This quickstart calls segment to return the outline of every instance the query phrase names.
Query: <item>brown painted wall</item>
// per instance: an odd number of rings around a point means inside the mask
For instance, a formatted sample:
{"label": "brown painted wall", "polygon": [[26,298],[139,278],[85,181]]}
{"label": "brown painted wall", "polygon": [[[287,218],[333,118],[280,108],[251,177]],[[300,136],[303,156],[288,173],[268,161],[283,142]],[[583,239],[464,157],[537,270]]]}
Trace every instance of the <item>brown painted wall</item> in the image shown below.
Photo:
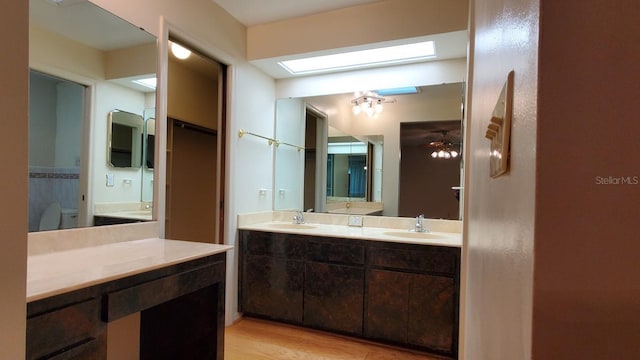
{"label": "brown painted wall", "polygon": [[[640,238],[638,234],[640,195],[640,150],[640,49],[640,3],[636,0],[588,1],[565,0],[543,2],[540,41],[538,171],[535,256],[533,354],[535,359],[640,359]],[[622,178],[628,176],[632,184],[621,184]]]}
{"label": "brown painted wall", "polygon": [[401,150],[399,204],[399,216],[414,217],[420,214],[424,214],[426,218],[459,219],[459,206],[455,191],[451,187],[460,185],[460,160],[444,159],[433,159],[430,155],[431,150],[414,146],[403,146]]}
{"label": "brown painted wall", "polygon": [[26,292],[27,242],[27,202],[28,126],[28,1],[3,1],[0,13],[0,41],[9,51],[3,52],[0,69],[0,102],[2,130],[0,134],[0,150],[3,154],[2,169],[3,176],[0,188],[0,214],[2,234],[0,238],[0,305],[0,357],[8,359],[20,359],[25,357],[26,310],[25,296]]}

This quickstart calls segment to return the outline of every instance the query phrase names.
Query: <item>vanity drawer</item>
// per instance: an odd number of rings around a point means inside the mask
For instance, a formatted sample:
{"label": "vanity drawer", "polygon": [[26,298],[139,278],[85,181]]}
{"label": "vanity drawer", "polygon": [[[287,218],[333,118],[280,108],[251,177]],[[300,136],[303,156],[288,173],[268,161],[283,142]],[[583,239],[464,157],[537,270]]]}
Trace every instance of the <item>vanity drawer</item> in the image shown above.
{"label": "vanity drawer", "polygon": [[[51,358],[60,359],[75,358],[74,354],[90,353],[95,354],[107,353],[104,341],[104,324],[100,318],[100,300],[93,298],[43,313],[37,314],[27,319],[27,359]],[[101,352],[100,347],[104,347]],[[92,358],[102,358],[98,356]]]}
{"label": "vanity drawer", "polygon": [[351,265],[364,265],[365,261],[365,246],[356,240],[326,239],[322,239],[318,241],[309,241],[307,247],[307,259],[313,261],[335,263]]}
{"label": "vanity drawer", "polygon": [[106,294],[105,297],[105,321],[110,322],[139,311],[145,310],[157,305],[201,289],[224,280],[226,267],[224,261],[222,261],[173,275],[167,276]]}
{"label": "vanity drawer", "polygon": [[456,248],[452,248],[404,244],[398,246],[370,247],[368,257],[369,265],[382,268],[404,270],[414,272],[428,272],[454,275],[458,273],[459,269],[459,263],[460,249]]}
{"label": "vanity drawer", "polygon": [[283,257],[291,259],[303,259],[306,251],[306,242],[305,238],[294,234],[276,233],[253,231],[241,231],[243,251],[247,253],[272,256],[277,257]]}

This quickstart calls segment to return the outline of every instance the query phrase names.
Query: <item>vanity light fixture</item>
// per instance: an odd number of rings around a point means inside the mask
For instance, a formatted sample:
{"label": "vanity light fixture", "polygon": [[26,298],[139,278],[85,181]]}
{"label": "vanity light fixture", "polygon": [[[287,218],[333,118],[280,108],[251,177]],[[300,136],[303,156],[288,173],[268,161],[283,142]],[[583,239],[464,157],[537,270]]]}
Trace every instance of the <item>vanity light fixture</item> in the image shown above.
{"label": "vanity light fixture", "polygon": [[296,75],[345,70],[350,70],[360,68],[414,62],[425,60],[436,56],[435,49],[435,45],[433,41],[425,41],[416,43],[383,47],[372,49],[353,51],[335,54],[309,57],[278,62],[278,64],[292,74]]}
{"label": "vanity light fixture", "polygon": [[352,111],[354,115],[358,115],[363,112],[370,116],[381,113],[383,110],[383,103],[392,103],[396,101],[394,100],[388,99],[380,96],[374,92],[367,92],[363,93],[356,93],[355,96],[357,97],[351,100],[352,107]]}
{"label": "vanity light fixture", "polygon": [[169,43],[172,44],[170,45],[171,51],[176,58],[183,60],[187,59],[191,54],[190,50],[174,42]]}

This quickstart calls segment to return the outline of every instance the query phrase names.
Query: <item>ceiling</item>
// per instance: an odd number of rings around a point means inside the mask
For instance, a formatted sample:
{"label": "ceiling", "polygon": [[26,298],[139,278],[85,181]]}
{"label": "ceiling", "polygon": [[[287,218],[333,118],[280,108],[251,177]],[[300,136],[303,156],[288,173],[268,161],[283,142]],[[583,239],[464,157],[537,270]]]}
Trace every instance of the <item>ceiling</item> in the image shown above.
{"label": "ceiling", "polygon": [[382,0],[212,0],[224,9],[240,22],[246,26],[251,26],[261,24],[318,13],[370,3],[380,2]]}

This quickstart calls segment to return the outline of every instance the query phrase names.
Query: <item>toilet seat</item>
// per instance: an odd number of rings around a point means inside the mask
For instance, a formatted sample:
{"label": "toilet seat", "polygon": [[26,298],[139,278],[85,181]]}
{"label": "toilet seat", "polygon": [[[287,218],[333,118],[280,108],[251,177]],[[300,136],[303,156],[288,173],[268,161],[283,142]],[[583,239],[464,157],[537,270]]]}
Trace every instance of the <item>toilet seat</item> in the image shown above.
{"label": "toilet seat", "polygon": [[61,209],[59,203],[55,202],[49,205],[45,210],[42,215],[40,219],[39,228],[40,231],[53,230],[58,229],[60,223]]}

